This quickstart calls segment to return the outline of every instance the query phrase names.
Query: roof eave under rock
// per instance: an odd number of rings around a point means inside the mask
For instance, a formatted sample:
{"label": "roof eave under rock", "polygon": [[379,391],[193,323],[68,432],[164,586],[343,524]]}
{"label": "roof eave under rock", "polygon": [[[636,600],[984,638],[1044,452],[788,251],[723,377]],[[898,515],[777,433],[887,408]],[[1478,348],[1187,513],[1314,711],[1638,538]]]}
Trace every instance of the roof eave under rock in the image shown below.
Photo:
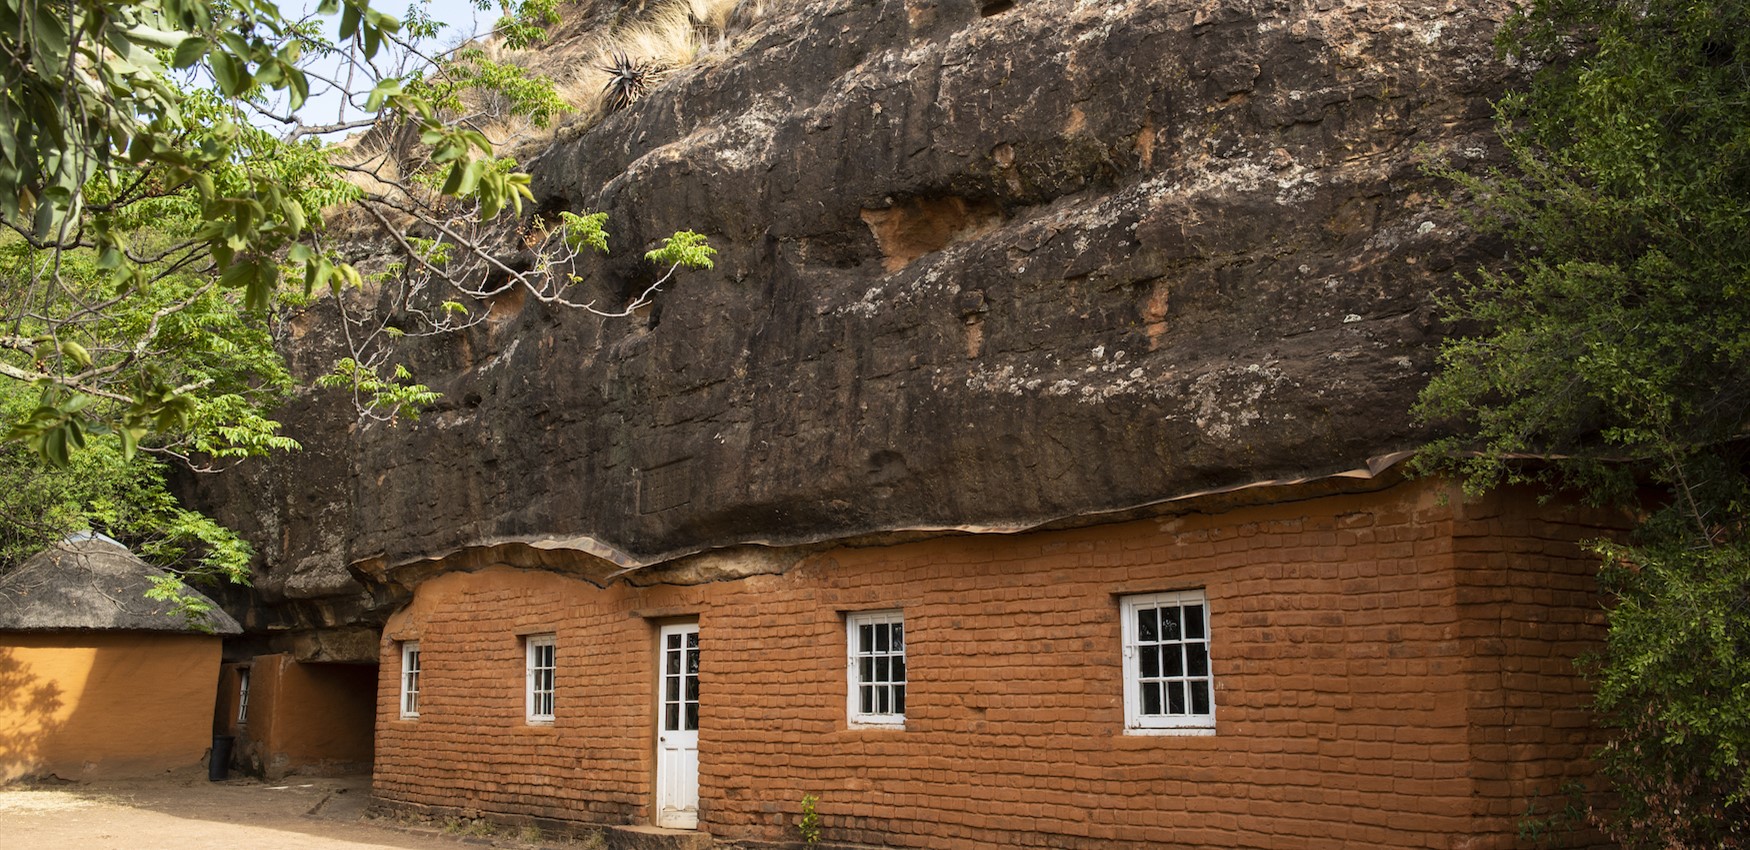
{"label": "roof eave under rock", "polygon": [[[1380,490],[1401,482],[1406,475],[1401,466],[1416,453],[1408,450],[1373,456],[1359,467],[1290,478],[1263,479],[1217,488],[1186,492],[1136,505],[1019,522],[952,525],[918,525],[804,539],[745,539],[731,546],[692,548],[639,557],[586,535],[498,537],[420,557],[405,558],[390,564],[381,556],[353,562],[352,572],[377,582],[411,588],[436,574],[505,565],[562,572],[601,586],[657,568],[678,567],[699,573],[704,581],[721,572],[746,575],[783,571],[786,566],[816,551],[834,547],[888,545],[954,534],[1015,534],[1107,524],[1195,511],[1226,510],[1246,505],[1304,500],[1323,496]],[[751,569],[719,570],[716,560],[762,561]]]}

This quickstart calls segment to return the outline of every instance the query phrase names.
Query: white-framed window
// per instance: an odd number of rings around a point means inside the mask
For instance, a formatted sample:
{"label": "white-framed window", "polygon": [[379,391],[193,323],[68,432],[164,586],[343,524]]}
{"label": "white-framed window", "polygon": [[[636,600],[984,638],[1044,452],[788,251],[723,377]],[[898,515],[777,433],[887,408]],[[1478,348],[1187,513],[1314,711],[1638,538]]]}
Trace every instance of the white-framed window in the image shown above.
{"label": "white-framed window", "polygon": [[1208,613],[1204,592],[1191,590],[1131,596],[1122,598],[1124,687],[1127,732],[1138,734],[1213,734],[1215,725],[1214,686],[1210,667]]}
{"label": "white-framed window", "polygon": [[404,641],[401,645],[400,706],[400,717],[404,719],[414,719],[419,717],[419,709],[421,652],[419,641]]}
{"label": "white-framed window", "polygon": [[247,722],[250,688],[250,667],[239,667],[238,671],[239,693],[238,699],[237,724],[241,725]]}
{"label": "white-framed window", "polygon": [[525,638],[526,654],[526,695],[527,721],[532,724],[553,723],[555,715],[556,637],[551,634],[543,635],[531,635]]}
{"label": "white-framed window", "polygon": [[848,659],[848,719],[851,725],[904,726],[907,676],[906,670],[904,626],[902,611],[853,612],[846,616]]}

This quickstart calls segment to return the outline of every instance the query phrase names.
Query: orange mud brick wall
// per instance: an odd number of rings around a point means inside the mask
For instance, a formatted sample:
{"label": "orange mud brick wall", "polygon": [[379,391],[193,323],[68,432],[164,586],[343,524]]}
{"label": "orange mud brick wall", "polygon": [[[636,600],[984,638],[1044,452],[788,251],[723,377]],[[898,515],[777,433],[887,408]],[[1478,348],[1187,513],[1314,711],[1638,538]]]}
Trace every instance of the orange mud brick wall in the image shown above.
{"label": "orange mud brick wall", "polygon": [[0,632],[0,783],[24,777],[55,776],[69,781],[142,776],[174,769],[200,767],[211,742],[215,686],[220,666],[221,639],[215,636],[134,632]]}
{"label": "orange mud brick wall", "polygon": [[1466,702],[1474,780],[1473,815],[1506,825],[1517,823],[1534,800],[1539,811],[1558,810],[1568,802],[1562,787],[1591,773],[1576,772],[1572,762],[1601,742],[1590,715],[1591,690],[1576,672],[1576,659],[1601,647],[1605,616],[1596,578],[1599,557],[1576,553],[1589,541],[1625,535],[1629,527],[1622,516],[1599,511],[1562,511],[1539,505],[1535,495],[1520,492],[1465,507],[1452,527],[1452,562],[1457,579],[1461,634],[1468,652]]}
{"label": "orange mud brick wall", "polygon": [[[289,775],[334,775],[369,772],[372,760],[378,677],[375,665],[297,662],[289,653],[257,656],[250,662],[225,665],[219,693],[219,726],[237,738],[232,762],[247,771],[273,780]],[[250,670],[249,708],[245,722],[238,724],[239,670],[245,666]]]}
{"label": "orange mud brick wall", "polygon": [[[441,574],[424,583],[385,628],[377,716],[376,793],[387,800],[440,810],[609,824],[650,822],[653,803],[658,627],[674,620],[697,620],[702,648],[699,747],[700,828],[724,844],[749,847],[793,841],[803,795],[817,795],[823,841],[902,848],[1512,847],[1518,814],[1590,770],[1582,758],[1594,741],[1572,658],[1601,639],[1602,618],[1592,578],[1595,561],[1579,544],[1615,520],[1510,494],[1471,504],[1438,482],[1410,482],[1381,491],[1063,531],[946,537],[898,545],[827,550],[779,574],[690,585],[661,584],[661,572],[599,587],[572,577],[500,567]],[[1213,736],[1126,734],[1119,606],[1124,595],[1192,589],[1208,598],[1216,724]],[[908,687],[904,729],[852,728],[847,722],[846,612],[898,608],[904,614]],[[556,720],[549,726],[525,722],[523,635],[550,633],[557,636]],[[400,642],[421,642],[420,717],[399,717]]]}

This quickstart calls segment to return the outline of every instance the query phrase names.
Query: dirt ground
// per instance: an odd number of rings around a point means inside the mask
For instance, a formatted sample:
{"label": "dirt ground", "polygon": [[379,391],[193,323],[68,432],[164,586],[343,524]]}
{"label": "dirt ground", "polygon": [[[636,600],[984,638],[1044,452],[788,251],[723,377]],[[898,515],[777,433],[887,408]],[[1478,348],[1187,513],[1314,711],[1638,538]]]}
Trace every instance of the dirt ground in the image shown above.
{"label": "dirt ground", "polygon": [[203,771],[151,779],[111,782],[0,786],[0,850],[45,850],[52,847],[86,850],[421,850],[460,850],[467,847],[542,848],[577,848],[585,845],[512,828],[492,829],[478,822],[425,823],[369,814],[369,778],[291,778],[276,784],[247,779],[208,782]]}

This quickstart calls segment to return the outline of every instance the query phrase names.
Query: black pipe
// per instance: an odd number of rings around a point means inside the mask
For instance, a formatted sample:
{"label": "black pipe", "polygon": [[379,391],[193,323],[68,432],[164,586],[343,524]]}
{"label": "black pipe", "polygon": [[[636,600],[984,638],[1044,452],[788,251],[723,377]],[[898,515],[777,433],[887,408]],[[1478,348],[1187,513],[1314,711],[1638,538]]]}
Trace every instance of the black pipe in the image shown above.
{"label": "black pipe", "polygon": [[209,761],[209,781],[225,781],[228,777],[228,770],[231,752],[235,738],[228,735],[215,735],[213,739],[211,753]]}

